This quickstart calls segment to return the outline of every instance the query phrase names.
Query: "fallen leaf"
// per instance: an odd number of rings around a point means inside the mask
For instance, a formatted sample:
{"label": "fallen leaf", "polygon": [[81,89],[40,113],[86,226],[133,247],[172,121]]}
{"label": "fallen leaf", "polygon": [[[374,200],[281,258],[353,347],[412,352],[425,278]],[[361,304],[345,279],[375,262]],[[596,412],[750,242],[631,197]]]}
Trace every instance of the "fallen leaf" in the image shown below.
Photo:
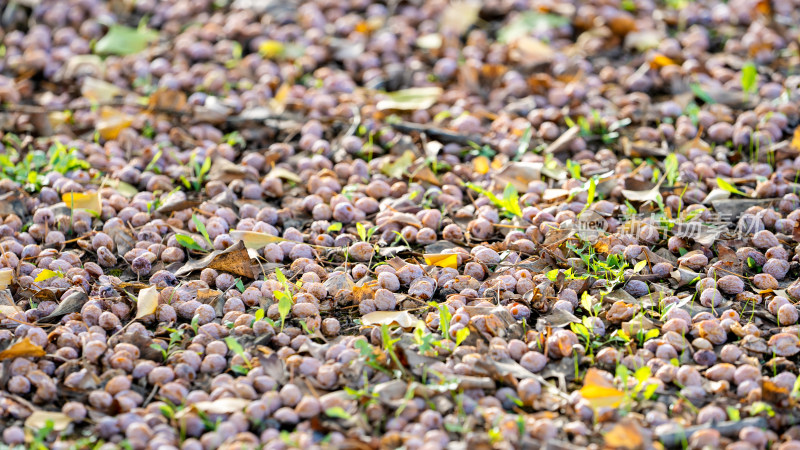
{"label": "fallen leaf", "polygon": [[64,413],[38,410],[34,412],[24,421],[24,426],[34,431],[37,431],[47,426],[48,422],[52,423],[52,431],[63,431],[72,421],[72,419]]}
{"label": "fallen leaf", "polygon": [[780,386],[768,379],[762,379],[761,383],[762,385],[762,400],[772,404],[779,405],[789,398],[790,394],[788,389]]}
{"label": "fallen leaf", "polygon": [[138,189],[130,184],[124,182],[119,180],[106,178],[103,182],[104,185],[113,188],[117,192],[122,195],[128,198],[131,198],[140,192]]}
{"label": "fallen leaf", "polygon": [[617,407],[625,396],[624,392],[617,389],[604,377],[598,369],[593,368],[589,368],[584,378],[584,384],[580,391],[581,396],[588,401],[593,408],[606,407]]}
{"label": "fallen leaf", "polygon": [[223,251],[213,258],[207,266],[209,268],[227,272],[252,279],[255,279],[250,262],[250,256],[243,241],[238,241],[236,244]]}
{"label": "fallen leaf", "polygon": [[27,337],[12,345],[8,348],[0,352],[0,361],[21,357],[41,357],[46,355],[45,350],[40,346],[33,343],[30,339]]}
{"label": "fallen leaf", "polygon": [[129,127],[133,122],[133,117],[115,108],[107,107],[102,107],[100,113],[100,119],[96,122],[95,127],[100,136],[106,140],[111,140],[116,139],[122,130]]}
{"label": "fallen leaf", "polygon": [[211,401],[204,401],[196,402],[191,406],[197,410],[209,414],[230,414],[241,411],[249,405],[251,401],[246,399],[231,397],[226,397]]}
{"label": "fallen leaf", "polygon": [[365,299],[369,298],[373,298],[375,290],[377,289],[378,285],[377,281],[364,281],[367,279],[363,279],[349,287],[352,289],[354,299],[356,303],[359,303]]}
{"label": "fallen leaf", "polygon": [[725,200],[730,198],[731,194],[729,191],[717,188],[715,188],[710,192],[706,196],[702,202],[704,204],[708,204],[720,200]]}
{"label": "fallen leaf", "polygon": [[175,276],[183,276],[195,271],[210,268],[253,279],[255,278],[250,263],[250,259],[244,240],[239,240],[236,244],[224,250],[218,250],[211,253],[199,260],[190,261],[175,272]]}
{"label": "fallen leaf", "polygon": [[526,192],[528,188],[528,184],[532,181],[537,181],[541,179],[542,171],[544,167],[543,163],[526,162],[511,162],[506,165],[497,173],[492,176],[495,180],[503,184],[513,184],[518,192]]}
{"label": "fallen leaf", "polygon": [[135,319],[139,319],[145,316],[155,313],[158,306],[159,294],[155,285],[139,291],[137,299],[137,313]]}
{"label": "fallen leaf", "polygon": [[275,178],[280,178],[297,183],[302,183],[302,179],[294,173],[288,170],[281,167],[273,167],[266,177]]}
{"label": "fallen leaf", "polygon": [[224,158],[218,157],[213,162],[208,174],[207,175],[208,179],[220,181],[224,183],[228,183],[234,180],[247,179],[255,181],[256,179],[255,175],[239,165],[233,163]]}
{"label": "fallen leaf", "polygon": [[622,193],[625,198],[631,201],[644,202],[652,201],[657,203],[663,199],[659,190],[659,185],[651,189],[642,191],[635,191],[626,189],[622,190]]}
{"label": "fallen leaf", "polygon": [[70,209],[85,209],[100,214],[102,211],[102,204],[100,194],[97,190],[95,192],[87,194],[83,193],[66,193],[62,195],[62,200]]}
{"label": "fallen leaf", "polygon": [[533,31],[546,31],[553,28],[558,28],[569,24],[571,20],[565,17],[553,14],[545,14],[533,11],[527,11],[518,15],[505,26],[498,31],[497,36],[497,40],[502,43],[509,43],[518,38],[524,37]]}
{"label": "fallen leaf", "polygon": [[442,185],[438,178],[434,173],[427,165],[423,165],[416,169],[410,174],[412,179],[415,181],[421,181],[429,183],[438,186]]}
{"label": "fallen leaf", "polygon": [[110,102],[116,98],[126,94],[125,90],[113,84],[103,80],[92,77],[86,77],[81,86],[81,94],[93,103],[99,103]]}
{"label": "fallen leaf", "polygon": [[425,254],[424,257],[426,264],[431,265],[450,268],[457,269],[457,264],[458,258],[456,254]]}
{"label": "fallen leaf", "polygon": [[638,52],[643,53],[651,49],[657,48],[662,40],[664,39],[664,32],[662,31],[649,29],[651,30],[647,30],[635,31],[627,34],[625,38],[624,45],[627,48],[635,48]]}
{"label": "fallen leaf", "polygon": [[554,188],[552,189],[546,189],[542,197],[542,200],[547,201],[552,201],[560,198],[569,196],[570,191],[565,189]]}
{"label": "fallen leaf", "polygon": [[413,226],[419,229],[422,228],[422,224],[418,218],[414,215],[407,213],[394,213],[387,221],[380,224],[379,230],[383,230],[388,224],[395,223],[405,225]]}
{"label": "fallen leaf", "polygon": [[181,91],[170,89],[165,87],[161,87],[154,93],[150,97],[148,103],[148,108],[151,112],[156,109],[163,109],[177,111],[182,111],[185,107],[187,103],[187,98],[185,93]]}
{"label": "fallen leaf", "polygon": [[791,142],[791,146],[796,150],[800,150],[800,126],[796,127],[798,128],[795,128]]}
{"label": "fallen leaf", "polygon": [[728,192],[744,196],[747,196],[747,194],[738,189],[734,185],[720,177],[716,177],[716,182],[720,189],[724,190]]}
{"label": "fallen leaf", "polygon": [[412,164],[416,156],[412,151],[408,150],[392,162],[386,161],[388,162],[381,167],[382,172],[392,178],[403,178],[405,173]]}
{"label": "fallen leaf", "polygon": [[509,46],[509,58],[514,61],[528,65],[535,65],[552,61],[556,53],[549,45],[535,38],[527,36],[523,36],[514,40]]}
{"label": "fallen leaf", "polygon": [[375,325],[384,325],[389,326],[395,324],[403,328],[414,328],[419,323],[423,323],[421,320],[416,318],[407,311],[376,311],[362,316],[362,324],[366,326]]}
{"label": "fallen leaf", "polygon": [[13,270],[10,268],[4,268],[0,270],[0,290],[4,290],[11,284],[13,276]]}
{"label": "fallen leaf", "polygon": [[610,447],[616,449],[626,449],[633,450],[645,447],[645,440],[641,428],[632,420],[625,420],[618,423],[604,436],[605,444]]}
{"label": "fallen leaf", "polygon": [[54,277],[58,276],[58,273],[48,269],[43,269],[36,277],[33,282],[39,282],[47,280]]}
{"label": "fallen leaf", "polygon": [[167,201],[157,208],[156,211],[159,214],[167,215],[173,212],[180,211],[187,209],[193,208],[199,206],[202,202],[198,200],[168,198]]}
{"label": "fallen leaf", "polygon": [[440,21],[441,25],[441,29],[454,32],[459,35],[467,31],[477,20],[481,6],[481,2],[471,1],[453,1],[445,8],[441,15]]}
{"label": "fallen leaf", "polygon": [[422,49],[433,50],[438,49],[442,46],[443,42],[442,36],[437,33],[431,33],[429,34],[422,35],[416,39],[416,46]]}
{"label": "fallen leaf", "polygon": [[286,240],[282,238],[265,233],[250,231],[236,230],[232,230],[229,234],[233,240],[244,242],[246,248],[258,250],[265,247],[270,244],[282,242]]}
{"label": "fallen leaf", "polygon": [[39,323],[54,323],[59,321],[65,315],[75,312],[79,312],[88,299],[87,294],[82,291],[75,291],[60,302],[53,312],[37,321]]}
{"label": "fallen leaf", "polygon": [[157,40],[159,36],[158,32],[145,27],[133,28],[122,25],[111,25],[108,32],[94,45],[94,53],[99,54],[128,55],[137,53],[145,49],[152,42]]}
{"label": "fallen leaf", "polygon": [[391,92],[386,94],[387,98],[379,101],[376,105],[377,110],[381,111],[386,110],[406,110],[411,111],[416,110],[427,109],[434,105],[444,91],[441,87],[415,87]]}
{"label": "fallen leaf", "polygon": [[472,160],[473,170],[482,175],[488,173],[489,169],[489,161],[487,157],[483,156],[478,156]]}

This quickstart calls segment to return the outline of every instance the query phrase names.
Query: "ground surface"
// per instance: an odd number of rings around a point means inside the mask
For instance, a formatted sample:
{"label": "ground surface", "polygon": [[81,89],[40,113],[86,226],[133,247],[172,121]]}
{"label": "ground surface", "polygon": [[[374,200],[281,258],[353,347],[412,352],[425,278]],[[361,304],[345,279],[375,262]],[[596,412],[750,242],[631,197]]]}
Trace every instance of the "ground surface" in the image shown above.
{"label": "ground surface", "polygon": [[577,2],[532,0],[482,2],[327,0],[300,4],[294,1],[16,0],[1,3],[0,72],[0,412],[3,443],[8,447],[76,449],[388,448],[429,449],[548,448],[800,448],[797,380],[800,216],[797,179],[800,174],[798,1],[787,0]]}

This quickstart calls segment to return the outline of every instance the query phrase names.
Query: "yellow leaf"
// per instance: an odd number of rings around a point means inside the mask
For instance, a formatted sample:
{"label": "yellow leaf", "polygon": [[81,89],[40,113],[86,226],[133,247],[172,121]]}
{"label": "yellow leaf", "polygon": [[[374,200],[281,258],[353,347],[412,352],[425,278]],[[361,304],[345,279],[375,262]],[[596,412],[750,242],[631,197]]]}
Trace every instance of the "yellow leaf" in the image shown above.
{"label": "yellow leaf", "polygon": [[40,411],[34,411],[24,422],[25,427],[35,431],[45,427],[49,421],[52,423],[53,431],[62,431],[73,421],[67,415],[59,412],[44,411],[38,410]]}
{"label": "yellow leaf", "polygon": [[122,130],[130,126],[133,122],[133,117],[117,109],[108,107],[104,107],[101,111],[100,118],[96,124],[96,129],[102,138],[106,140],[112,140],[117,138],[121,130]]}
{"label": "yellow leaf", "polygon": [[426,264],[431,265],[442,267],[447,267],[457,269],[458,258],[456,254],[425,254],[424,257]]}
{"label": "yellow leaf", "polygon": [[40,272],[34,280],[36,282],[40,282],[54,277],[58,275],[57,273],[51,270],[47,269],[43,269],[41,273]]}
{"label": "yellow leaf", "polygon": [[482,175],[488,173],[489,169],[489,159],[484,156],[477,156],[472,162],[474,170],[478,173]]}
{"label": "yellow leaf", "polygon": [[800,149],[800,126],[798,126],[795,130],[793,134],[793,137],[791,142],[791,146],[796,149]]}
{"label": "yellow leaf", "polygon": [[41,357],[46,355],[45,350],[40,346],[33,343],[28,337],[12,345],[8,348],[0,353],[0,361],[21,357]]}
{"label": "yellow leaf", "polygon": [[270,102],[270,105],[276,113],[282,113],[285,109],[291,87],[289,83],[284,82],[278,89],[273,98]]}
{"label": "yellow leaf", "polygon": [[84,193],[66,193],[62,195],[62,200],[66,205],[68,207],[72,209],[84,209],[100,214],[102,211],[102,205],[100,193],[96,191],[88,194]]}
{"label": "yellow leaf", "polygon": [[662,54],[658,53],[653,58],[650,64],[652,68],[659,68],[672,65],[676,65],[675,61],[666,56]]}
{"label": "yellow leaf", "polygon": [[377,281],[372,281],[364,283],[363,285],[353,285],[352,288],[353,294],[355,301],[359,303],[363,300],[367,298],[371,298],[374,294],[374,292],[378,285]]}
{"label": "yellow leaf", "polygon": [[610,447],[616,449],[628,449],[632,450],[641,448],[645,448],[645,440],[640,429],[635,422],[628,420],[617,424],[604,436],[605,444]]}
{"label": "yellow leaf", "polygon": [[270,244],[285,241],[285,239],[264,233],[250,231],[236,230],[232,230],[229,234],[234,241],[238,241],[240,240],[244,242],[246,248],[256,249],[257,250],[265,247]]}
{"label": "yellow leaf", "polygon": [[606,407],[617,407],[625,396],[623,392],[617,389],[605,378],[601,374],[599,370],[593,368],[589,368],[584,379],[584,385],[580,391],[581,396],[588,401],[593,408]]}
{"label": "yellow leaf", "polygon": [[278,41],[272,40],[267,40],[259,45],[259,53],[263,56],[267,58],[275,58],[282,55],[285,50],[284,44]]}
{"label": "yellow leaf", "polygon": [[9,268],[0,269],[0,290],[6,289],[10,284],[12,280],[13,274],[13,270]]}
{"label": "yellow leaf", "polygon": [[159,295],[156,286],[151,286],[147,288],[140,290],[137,300],[137,313],[135,319],[139,319],[145,316],[155,313],[158,305]]}
{"label": "yellow leaf", "polygon": [[385,325],[389,326],[395,324],[404,328],[412,328],[423,321],[413,316],[407,311],[377,311],[364,315],[361,319],[364,326],[375,325]]}

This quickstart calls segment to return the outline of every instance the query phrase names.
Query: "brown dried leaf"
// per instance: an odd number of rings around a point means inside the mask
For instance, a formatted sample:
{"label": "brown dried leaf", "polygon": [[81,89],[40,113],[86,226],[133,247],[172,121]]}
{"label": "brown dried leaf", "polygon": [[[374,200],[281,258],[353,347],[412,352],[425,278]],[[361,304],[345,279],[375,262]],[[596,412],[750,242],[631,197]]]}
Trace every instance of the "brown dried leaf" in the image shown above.
{"label": "brown dried leaf", "polygon": [[148,103],[148,109],[151,111],[158,109],[180,111],[184,109],[187,103],[186,94],[181,91],[169,89],[165,87],[161,87],[154,93],[150,97]]}
{"label": "brown dried leaf", "polygon": [[218,250],[211,253],[205,257],[199,260],[188,261],[185,265],[175,272],[175,276],[183,276],[195,271],[210,268],[253,279],[255,278],[253,273],[249,255],[243,241],[239,240],[237,243],[225,250]]}
{"label": "brown dried leaf", "polygon": [[238,241],[236,244],[221,252],[212,259],[206,267],[227,272],[252,279],[256,278],[252,271],[252,267],[250,263],[250,257],[243,241]]}
{"label": "brown dried leaf", "polygon": [[220,181],[226,184],[234,180],[241,179],[249,179],[257,182],[256,176],[241,166],[233,163],[224,158],[219,157],[214,160],[207,176],[208,180]]}
{"label": "brown dried leaf", "polygon": [[45,350],[40,346],[33,343],[33,342],[27,337],[12,345],[8,348],[0,353],[0,361],[21,357],[41,357],[46,355]]}

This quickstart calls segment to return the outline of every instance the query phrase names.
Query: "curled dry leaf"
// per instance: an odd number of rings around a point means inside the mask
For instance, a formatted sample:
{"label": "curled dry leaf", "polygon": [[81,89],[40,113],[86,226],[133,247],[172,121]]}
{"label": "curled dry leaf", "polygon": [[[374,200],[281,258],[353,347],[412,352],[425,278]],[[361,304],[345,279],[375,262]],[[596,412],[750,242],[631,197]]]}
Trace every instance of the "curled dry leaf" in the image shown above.
{"label": "curled dry leaf", "polygon": [[0,353],[0,361],[21,357],[41,357],[46,355],[45,350],[40,346],[33,343],[29,338],[27,337],[12,345],[8,348]]}
{"label": "curled dry leaf", "polygon": [[151,286],[147,288],[140,290],[137,299],[137,313],[135,318],[139,319],[145,316],[155,313],[158,306],[159,295],[156,286]]}
{"label": "curled dry leaf", "polygon": [[73,421],[70,417],[63,413],[59,412],[36,410],[24,421],[24,426],[34,431],[37,431],[47,426],[49,421],[52,425],[52,431],[63,431]]}
{"label": "curled dry leaf", "polygon": [[367,314],[362,317],[362,324],[366,326],[375,325],[385,325],[389,326],[393,325],[397,325],[403,328],[414,328],[419,323],[423,323],[422,321],[416,318],[407,311],[376,311],[371,313]]}
{"label": "curled dry leaf", "polygon": [[54,323],[60,320],[65,315],[75,312],[79,312],[88,299],[87,294],[81,291],[75,291],[64,299],[61,302],[52,313],[44,317],[37,322],[42,323]]}
{"label": "curled dry leaf", "polygon": [[629,189],[622,190],[622,193],[625,198],[631,201],[642,202],[646,202],[650,201],[654,202],[658,202],[662,200],[662,197],[658,186],[651,189],[641,191],[627,190]]}
{"label": "curled dry leaf", "polygon": [[267,177],[276,178],[281,178],[285,180],[294,182],[295,183],[302,183],[302,179],[294,173],[284,168],[280,167],[274,167],[267,175]]}
{"label": "curled dry leaf", "polygon": [[224,183],[228,183],[234,180],[245,179],[255,180],[256,178],[252,173],[248,171],[242,166],[233,163],[222,157],[214,159],[214,160],[208,174],[208,179],[217,180]]}

